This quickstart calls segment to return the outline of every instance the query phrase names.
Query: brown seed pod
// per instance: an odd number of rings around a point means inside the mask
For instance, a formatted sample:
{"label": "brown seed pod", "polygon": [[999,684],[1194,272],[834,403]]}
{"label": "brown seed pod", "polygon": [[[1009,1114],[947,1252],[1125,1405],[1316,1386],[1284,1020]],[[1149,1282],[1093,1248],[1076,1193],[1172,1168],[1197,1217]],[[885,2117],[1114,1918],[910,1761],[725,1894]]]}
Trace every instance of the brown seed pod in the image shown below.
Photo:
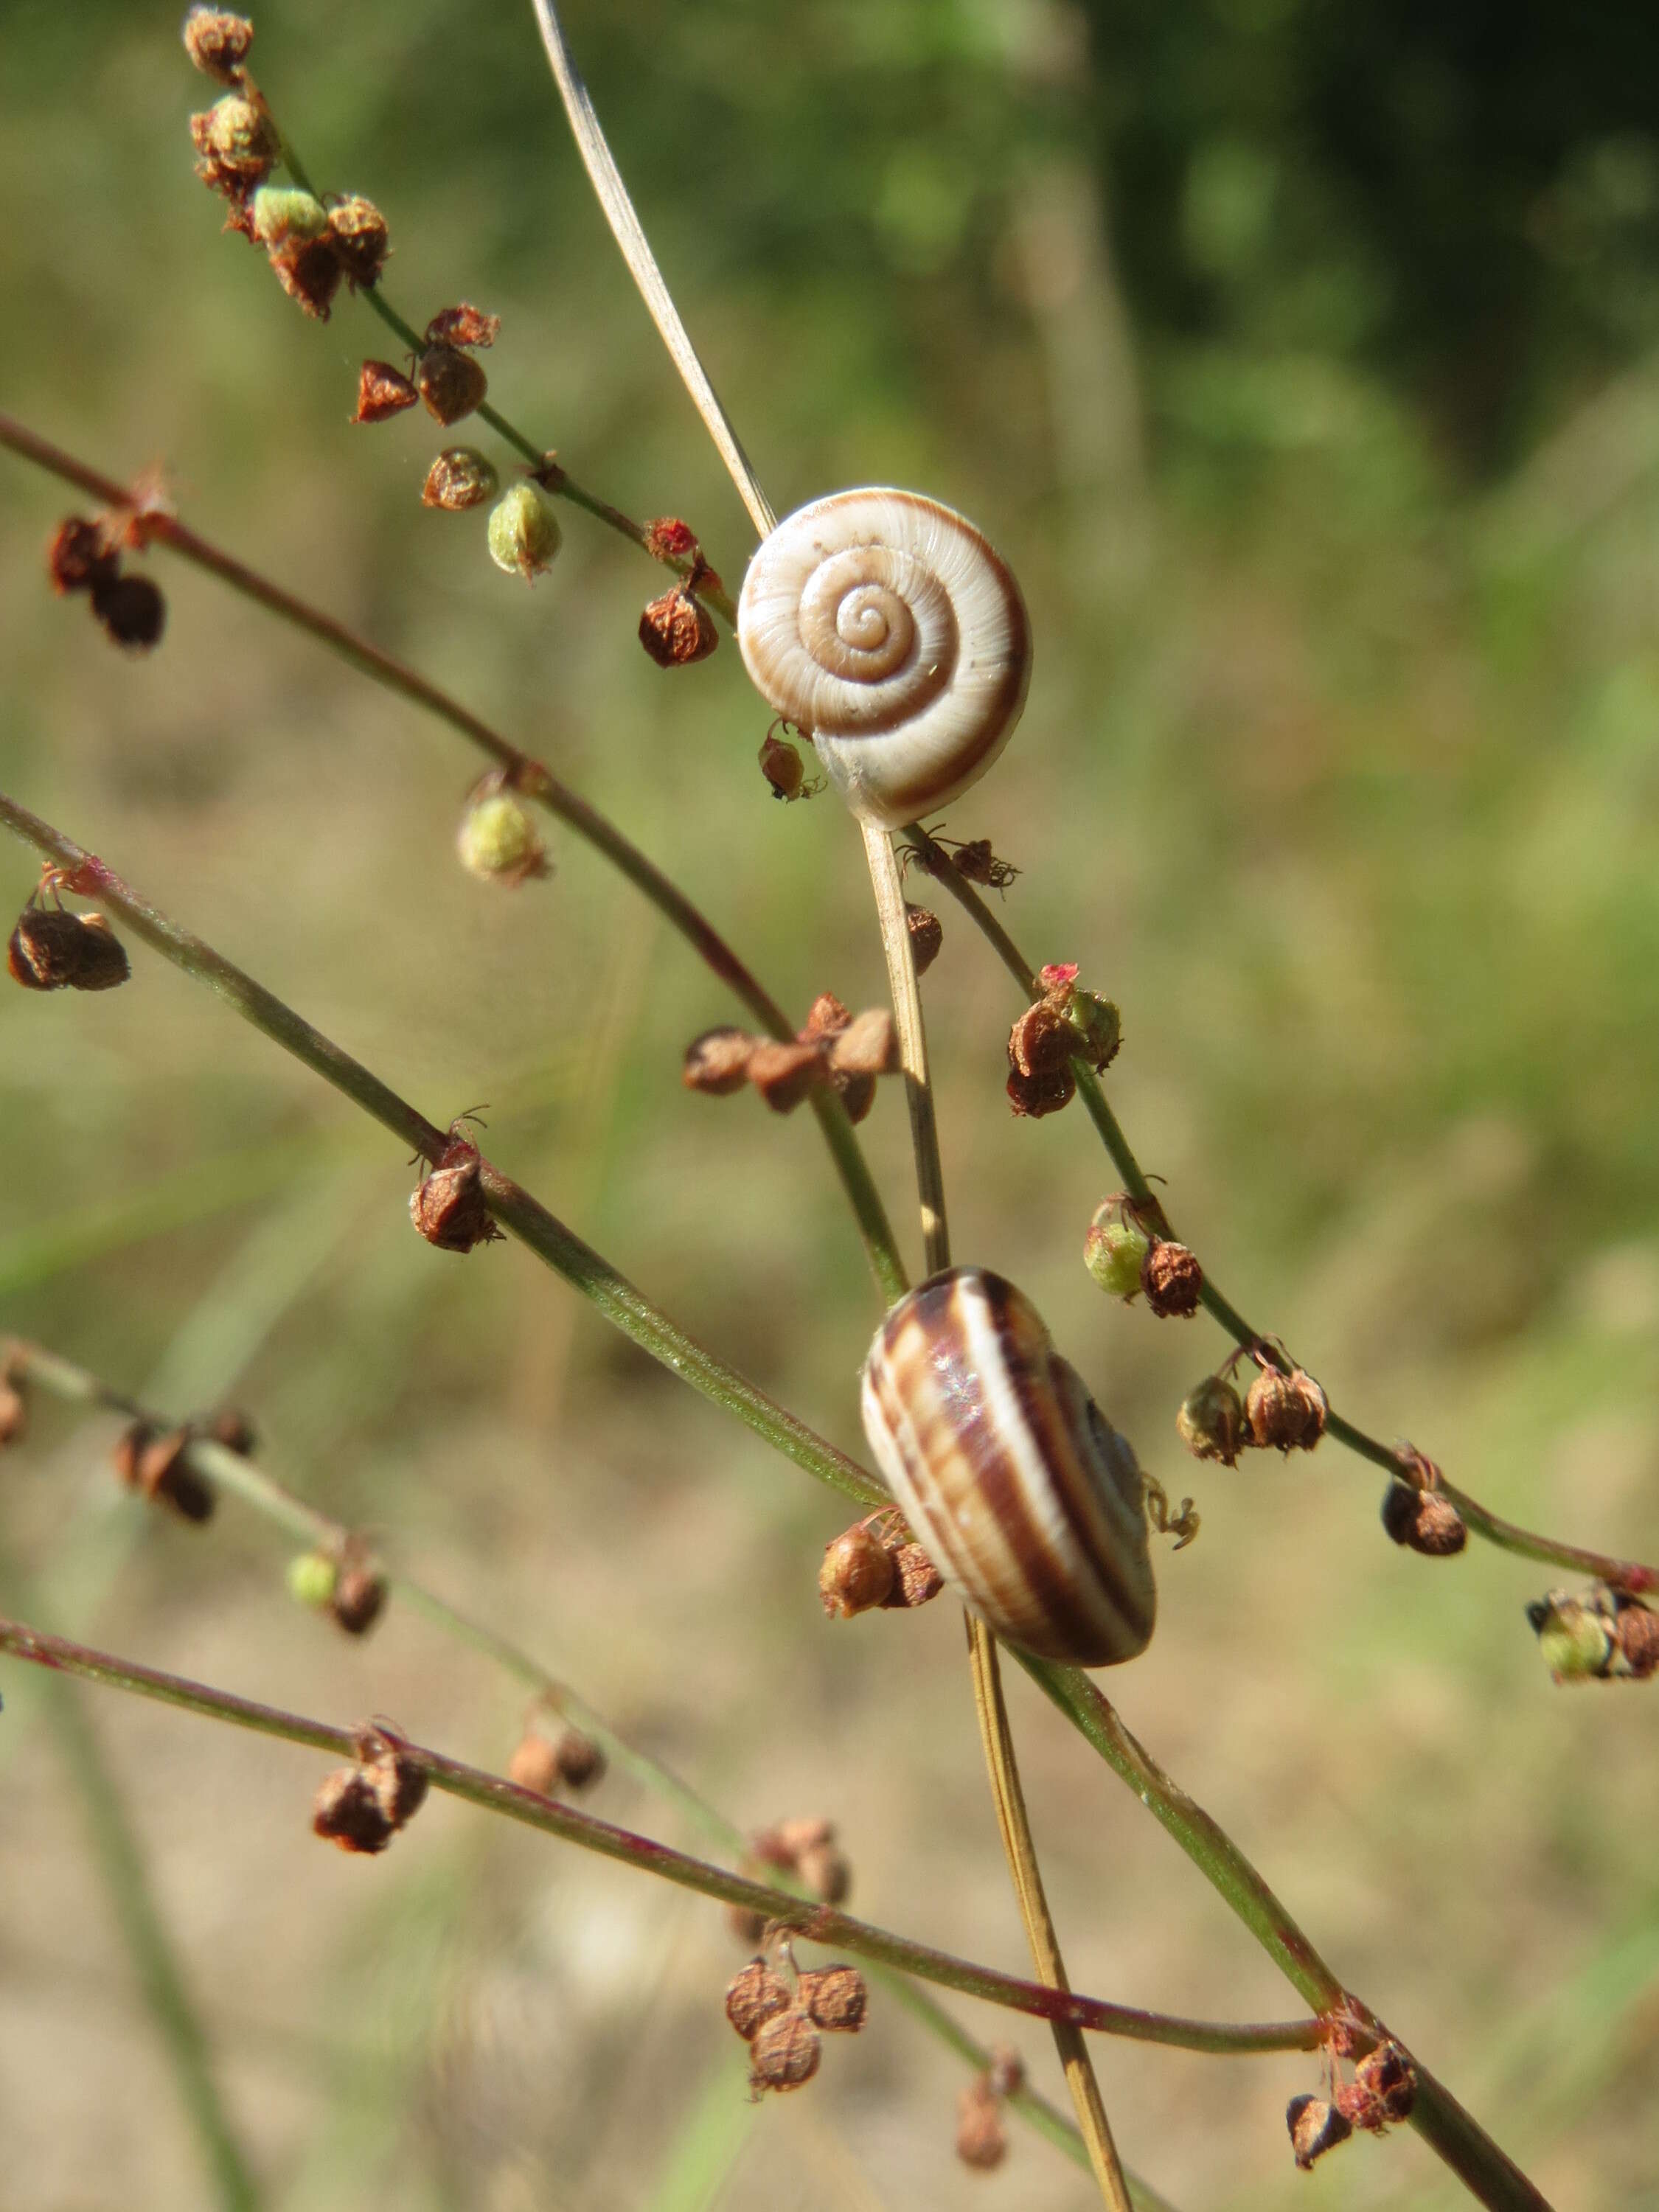
{"label": "brown seed pod", "polygon": [[896,1579],[892,1591],[882,1603],[890,1608],[915,1609],[938,1596],[945,1585],[939,1571],[920,1543],[909,1540],[897,1547],[893,1554]]}
{"label": "brown seed pod", "polygon": [[832,1072],[851,1077],[876,1077],[899,1072],[898,1042],[892,1015],[887,1008],[873,1008],[848,1018],[834,1037],[828,1054]]}
{"label": "brown seed pod", "polygon": [[48,545],[46,557],[47,573],[54,592],[62,596],[114,578],[118,568],[118,557],[109,548],[99,524],[82,516],[71,515],[61,521]]}
{"label": "brown seed pod", "polygon": [[839,1905],[846,1901],[852,1887],[852,1869],[844,1853],[831,1841],[827,1840],[800,1850],[796,1863],[800,1880],[811,1894],[824,1905]]}
{"label": "brown seed pod", "polygon": [[374,1569],[361,1565],[348,1565],[338,1572],[326,1608],[342,1631],[355,1637],[365,1635],[380,1618],[388,1593],[385,1577]]}
{"label": "brown seed pod", "polygon": [[1075,1079],[1069,1066],[1064,1066],[1050,1073],[1026,1078],[1017,1070],[1011,1072],[1005,1089],[1015,1117],[1039,1119],[1064,1109],[1075,1093]]}
{"label": "brown seed pod", "polygon": [[882,1544],[866,1522],[842,1531],[826,1548],[818,1577],[818,1587],[824,1610],[830,1618],[848,1619],[866,1610],[887,1605],[896,1583],[895,1554]]}
{"label": "brown seed pod", "polygon": [[751,2041],[766,2022],[789,2009],[792,2000],[787,1984],[767,1964],[763,1957],[757,1956],[732,1978],[725,1995],[726,2014],[734,2030],[746,2041]]}
{"label": "brown seed pod", "polygon": [[166,602],[159,587],[147,577],[116,574],[95,579],[91,586],[93,612],[113,643],[140,652],[149,651],[159,642],[166,623]]}
{"label": "brown seed pod", "polygon": [[335,257],[353,290],[373,285],[378,278],[388,253],[388,229],[385,216],[373,202],[360,195],[346,195],[328,208],[328,238]]}
{"label": "brown seed pod", "polygon": [[1420,1488],[1403,1480],[1392,1480],[1384,1494],[1381,1511],[1382,1525],[1393,1541],[1427,1557],[1450,1557],[1462,1552],[1467,1543],[1467,1528],[1453,1504],[1435,1490]]}
{"label": "brown seed pod", "polygon": [[1243,1402],[1233,1384],[1224,1376],[1210,1376],[1194,1388],[1183,1401],[1176,1416],[1176,1429],[1188,1449],[1199,1459],[1215,1461],[1230,1468],[1236,1466],[1239,1449],[1249,1440]]}
{"label": "brown seed pod", "polygon": [[8,968],[12,977],[25,988],[48,991],[69,987],[81,965],[82,939],[80,917],[56,908],[38,908],[31,905],[21,914],[8,943]]}
{"label": "brown seed pod", "polygon": [[1152,1243],[1141,1266],[1141,1283],[1150,1310],[1159,1317],[1191,1317],[1199,1308],[1204,1278],[1200,1262],[1187,1247],[1167,1240],[1157,1239]]}
{"label": "brown seed pod", "polygon": [[746,1076],[773,1111],[786,1114],[794,1109],[805,1098],[815,1082],[823,1080],[825,1071],[822,1055],[816,1044],[782,1043],[769,1039],[756,1040],[747,1064]]}
{"label": "brown seed pod", "polygon": [[974,2171],[991,2171],[1000,2165],[1007,2152],[1008,2138],[1000,2101],[983,2076],[966,2085],[958,2095],[958,2115],[955,2148],[957,2160]]}
{"label": "brown seed pod", "polygon": [[263,102],[232,90],[207,110],[189,118],[192,141],[199,157],[196,173],[210,189],[243,200],[267,177],[281,156],[281,140]]}
{"label": "brown seed pod", "polygon": [[704,1031],[686,1048],[681,1078],[685,1087],[708,1095],[726,1096],[742,1089],[748,1079],[749,1064],[759,1040],[734,1027],[724,1026]]}
{"label": "brown seed pod", "polygon": [[1010,2046],[994,2046],[991,2055],[991,2062],[984,2078],[990,2093],[996,2097],[1005,2099],[1018,2094],[1024,2087],[1026,2078],[1024,2063],[1019,2053]]}
{"label": "brown seed pod", "polygon": [[651,659],[664,669],[703,660],[715,651],[720,639],[712,617],[683,584],[650,602],[641,612],[638,629],[639,640]]}
{"label": "brown seed pod", "polygon": [[410,1755],[402,1741],[382,1729],[365,1733],[364,1746],[367,1754],[362,1769],[392,1831],[401,1830],[417,1812],[428,1793],[428,1777],[425,1768]]}
{"label": "brown seed pod", "polygon": [[487,313],[465,301],[441,310],[430,319],[424,334],[428,344],[473,349],[492,347],[500,333],[501,317]]}
{"label": "brown seed pod", "polygon": [[1415,2102],[1416,2076],[1409,2061],[1398,2045],[1384,2041],[1358,2063],[1354,2083],[1338,2088],[1335,2100],[1337,2112],[1352,2127],[1376,2134],[1408,2118]]}
{"label": "brown seed pod", "polygon": [[653,557],[664,562],[686,561],[701,562],[702,550],[697,538],[684,521],[678,518],[661,518],[647,522],[643,546]]}
{"label": "brown seed pod", "polygon": [[395,1829],[371,1778],[357,1766],[346,1766],[331,1771],[319,1786],[313,1802],[313,1833],[350,1853],[378,1854],[387,1847]]}
{"label": "brown seed pod", "polygon": [[438,1249],[467,1254],[479,1243],[500,1239],[501,1233],[489,1216],[481,1182],[481,1158],[477,1147],[452,1128],[450,1139],[435,1167],[422,1179],[409,1201],[411,1218],[419,1233]]}
{"label": "brown seed pod", "polygon": [[1631,1678],[1644,1680],[1659,1670],[1659,1615],[1643,1604],[1632,1601],[1620,1607],[1614,1624],[1614,1636],[1619,1651]]}
{"label": "brown seed pod", "polygon": [[284,291],[313,319],[327,322],[343,272],[331,233],[307,238],[291,234],[270,246],[267,258]]}
{"label": "brown seed pod", "polygon": [[1008,1065],[1017,1074],[1027,1079],[1045,1076],[1069,1069],[1069,1062],[1079,1042],[1063,1011],[1046,999],[1027,1007],[1012,1026],[1007,1045]]}
{"label": "brown seed pod", "polygon": [[[152,1503],[167,1508],[182,1518],[199,1525],[211,1517],[216,1504],[215,1492],[206,1479],[187,1462],[185,1455],[193,1433],[187,1425],[159,1435],[138,1427],[125,1436],[118,1448],[118,1471],[138,1492]],[[125,1472],[129,1439],[132,1443],[130,1475]]]}
{"label": "brown seed pod", "polygon": [[799,1974],[796,2001],[817,2027],[825,2032],[856,2033],[862,2029],[867,2014],[868,1994],[864,1977],[857,1969],[847,1964],[835,1964],[825,1967],[804,1971]]}
{"label": "brown seed pod", "polygon": [[414,381],[428,412],[446,427],[475,410],[487,393],[487,379],[483,368],[470,355],[450,344],[441,343],[428,344],[418,358]]}
{"label": "brown seed pod", "polygon": [[514,1751],[507,1767],[508,1778],[520,1787],[548,1797],[556,1796],[560,1779],[558,1759],[553,1745],[537,1729],[530,1728]]}
{"label": "brown seed pod", "polygon": [[823,779],[807,780],[803,757],[794,746],[769,730],[759,748],[758,759],[762,771],[776,799],[791,801],[812,797],[825,787]]}
{"label": "brown seed pod", "polygon": [[416,404],[420,396],[413,381],[391,364],[378,360],[366,360],[361,368],[356,411],[349,420],[356,424],[377,423]]}
{"label": "brown seed pod", "polygon": [[595,1784],[604,1778],[608,1762],[599,1745],[578,1729],[568,1725],[562,1729],[553,1747],[558,1775],[568,1789],[579,1792]]}
{"label": "brown seed pod", "polygon": [[463,511],[491,500],[499,489],[499,477],[493,464],[481,453],[471,447],[456,447],[444,450],[433,460],[422,489],[422,505],[453,512]]}
{"label": "brown seed pod", "polygon": [[240,83],[243,65],[253,38],[253,26],[245,16],[204,4],[193,6],[185,16],[181,34],[191,61],[198,70],[228,87]]}
{"label": "brown seed pod", "polygon": [[920,978],[931,967],[941,949],[943,939],[942,925],[937,915],[921,905],[906,902],[905,915],[916,975]]}
{"label": "brown seed pod", "polygon": [[1272,1367],[1262,1367],[1252,1382],[1245,1400],[1245,1412],[1252,1436],[1258,1447],[1278,1449],[1285,1454],[1294,1449],[1312,1450],[1323,1434],[1328,1407],[1325,1392],[1313,1377],[1297,1366],[1285,1374]]}
{"label": "brown seed pod", "polygon": [[750,2043],[750,2088],[757,2095],[767,2090],[784,2092],[803,2086],[818,2069],[822,2049],[820,2035],[809,2019],[793,2006],[762,2023]]}
{"label": "brown seed pod", "polygon": [[0,1449],[19,1443],[26,1437],[27,1426],[27,1403],[15,1377],[0,1376]]}
{"label": "brown seed pod", "polygon": [[1300,2170],[1310,2171],[1318,2158],[1349,2137],[1352,2131],[1351,2122],[1328,2102],[1308,2094],[1293,2098],[1286,2108],[1286,2122],[1296,2165]]}

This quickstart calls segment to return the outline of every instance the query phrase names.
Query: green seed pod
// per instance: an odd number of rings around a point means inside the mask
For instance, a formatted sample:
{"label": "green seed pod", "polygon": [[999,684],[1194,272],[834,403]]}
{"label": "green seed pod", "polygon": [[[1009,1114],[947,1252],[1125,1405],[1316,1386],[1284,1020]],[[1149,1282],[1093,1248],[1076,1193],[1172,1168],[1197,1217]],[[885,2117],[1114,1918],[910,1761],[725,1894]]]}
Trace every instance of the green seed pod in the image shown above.
{"label": "green seed pod", "polygon": [[255,191],[249,206],[254,239],[268,247],[290,238],[310,240],[321,235],[328,227],[328,216],[319,201],[310,192],[295,188],[264,185]]}
{"label": "green seed pod", "polygon": [[501,569],[523,575],[527,581],[546,568],[558,551],[562,538],[558,521],[546,496],[532,483],[521,482],[511,487],[492,509],[487,524],[489,555]]}
{"label": "green seed pod", "polygon": [[1528,1618],[1538,1638],[1541,1655],[1558,1684],[1607,1676],[1616,1654],[1615,1612],[1610,1595],[1597,1586],[1584,1598],[1560,1590],[1526,1607]]}
{"label": "green seed pod", "polygon": [[1121,1197],[1106,1200],[1096,1211],[1085,1236],[1084,1263],[1104,1292],[1129,1303],[1142,1289],[1142,1268],[1152,1241],[1144,1228],[1126,1212]]}
{"label": "green seed pod", "polygon": [[222,171],[252,181],[268,174],[281,153],[276,131],[262,106],[236,93],[229,93],[214,104],[202,120],[200,150],[215,161]]}
{"label": "green seed pod", "polygon": [[545,848],[526,810],[513,792],[497,789],[477,796],[468,804],[458,836],[458,852],[463,865],[478,878],[514,888],[530,878],[549,873]]}
{"label": "green seed pod", "polygon": [[1188,1449],[1199,1459],[1216,1461],[1229,1468],[1236,1465],[1239,1449],[1249,1439],[1243,1401],[1235,1386],[1224,1376],[1211,1375],[1194,1388],[1183,1401],[1176,1416],[1176,1429]]}
{"label": "green seed pod", "polygon": [[324,1553],[315,1550],[296,1555],[289,1560],[285,1574],[289,1595],[299,1604],[319,1612],[327,1607],[333,1596],[338,1571],[335,1561]]}

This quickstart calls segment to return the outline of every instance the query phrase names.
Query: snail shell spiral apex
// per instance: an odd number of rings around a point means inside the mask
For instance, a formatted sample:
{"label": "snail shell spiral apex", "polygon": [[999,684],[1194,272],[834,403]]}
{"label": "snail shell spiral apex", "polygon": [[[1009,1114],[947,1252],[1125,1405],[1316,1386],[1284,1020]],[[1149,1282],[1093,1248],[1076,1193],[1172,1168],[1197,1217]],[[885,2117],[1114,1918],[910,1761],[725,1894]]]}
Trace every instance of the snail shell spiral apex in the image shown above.
{"label": "snail shell spiral apex", "polygon": [[872,1450],[915,1537],[964,1601],[1007,1643],[1039,1656],[1086,1667],[1114,1664],[1138,1656],[1152,1636],[1157,1603],[1140,1472],[1130,1447],[1106,1422],[1077,1373],[1058,1353],[1036,1310],[1012,1284],[988,1271],[961,1267],[929,1279],[894,1307],[876,1338],[865,1367],[861,1413]]}
{"label": "snail shell spiral apex", "polygon": [[957,797],[992,765],[1018,719],[1030,676],[1030,634],[1022,595],[1011,571],[974,526],[951,509],[914,492],[870,488],[825,495],[784,519],[750,561],[739,600],[737,638],[751,679],[771,706],[812,738],[824,771],[859,817],[895,829]]}

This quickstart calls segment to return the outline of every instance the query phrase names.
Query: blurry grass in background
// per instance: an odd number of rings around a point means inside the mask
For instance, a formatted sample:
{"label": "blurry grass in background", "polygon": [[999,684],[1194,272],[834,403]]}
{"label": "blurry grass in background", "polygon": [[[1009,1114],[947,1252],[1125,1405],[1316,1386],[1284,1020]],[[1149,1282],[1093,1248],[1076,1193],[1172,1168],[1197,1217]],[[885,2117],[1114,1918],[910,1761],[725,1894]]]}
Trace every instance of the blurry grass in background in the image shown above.
{"label": "blurry grass in background", "polygon": [[[974,514],[1016,565],[1032,605],[1039,670],[1024,726],[993,779],[949,818],[1024,870],[1008,919],[1035,960],[1074,958],[1124,1009],[1112,1092],[1217,1278],[1353,1413],[1522,1522],[1651,1556],[1659,1527],[1659,36],[1610,9],[1085,9],[966,0],[573,9],[574,34],[621,163],[771,498],[863,480],[913,483]],[[868,1917],[1016,1966],[1023,1955],[981,1780],[956,1629],[942,1607],[831,1631],[816,1604],[832,1505],[646,1365],[514,1249],[441,1256],[407,1226],[407,1176],[376,1133],[177,976],[141,954],[131,990],[90,1003],[0,1000],[0,1322],[188,1410],[233,1394],[256,1411],[272,1467],[500,1622],[739,1820],[821,1810],[841,1823]],[[1112,1686],[1131,1723],[1256,1858],[1340,1970],[1421,2050],[1549,2192],[1581,2207],[1627,2205],[1653,2185],[1659,1889],[1649,1840],[1659,1808],[1649,1703],[1551,1691],[1520,1615],[1548,1577],[1480,1548],[1440,1568],[1395,1553],[1376,1527],[1374,1475],[1328,1447],[1308,1468],[1200,1470],[1171,1426],[1180,1392],[1225,1348],[1100,1301],[1079,1263],[1092,1205],[1112,1187],[1080,1115],[1012,1124],[1000,972],[949,918],[927,991],[957,1249],[1030,1291],[1145,1460],[1203,1510],[1198,1547],[1162,1568],[1163,1619],[1152,1651]],[[78,607],[48,600],[40,550],[67,502],[9,463],[0,471],[1,777],[378,1068],[435,1119],[489,1102],[489,1148],[665,1306],[807,1418],[856,1442],[853,1377],[872,1324],[867,1279],[806,1117],[686,1097],[679,1049],[730,1014],[717,987],[591,857],[565,842],[557,875],[512,897],[454,864],[460,796],[476,772],[449,739],[204,580],[159,562],[168,636],[152,660],[118,658]],[[427,514],[418,488],[436,445],[424,416],[348,428],[357,361],[386,349],[373,319],[343,300],[319,331],[279,295],[192,178],[185,117],[207,92],[177,44],[177,8],[12,1],[0,94],[6,405],[117,471],[163,460],[186,517],[453,687],[612,812],[750,957],[787,1005],[830,988],[851,1005],[882,993],[879,952],[847,821],[829,802],[775,806],[753,764],[765,721],[731,649],[668,678],[632,641],[652,572],[574,515],[564,553],[532,594],[486,561],[477,520]],[[730,1956],[717,1915],[433,1805],[374,1867],[320,1851],[303,1759],[99,1700],[90,1712],[118,1765],[220,2053],[220,2069],[276,2203],[1080,2205],[1087,2184],[1023,2140],[1000,2175],[969,2177],[951,2162],[951,2063],[893,2016],[837,2052],[809,2095],[750,2119],[718,2011]],[[491,395],[584,479],[635,514],[684,513],[730,580],[749,537],[618,265],[568,146],[526,9],[258,9],[257,74],[328,185],[368,191],[387,210],[392,296],[416,319],[459,296],[503,316]],[[48,1595],[58,1625],[227,1686],[340,1717],[385,1711],[427,1741],[503,1760],[519,1699],[479,1663],[396,1613],[349,1646],[286,1598],[264,1530],[228,1505],[206,1534],[154,1526],[113,1493],[93,1429],[42,1409],[5,1474],[5,1542]],[[170,2086],[46,1738],[8,1681],[0,2104],[20,2203],[191,2202],[199,2185]],[[1271,2012],[1283,1999],[1266,1967],[1130,1802],[1016,1690],[1032,1806],[1079,1985],[1152,2004]],[[1279,2119],[1297,2061],[1229,2063],[1107,2049],[1102,2075],[1127,2155],[1183,2205],[1450,2201],[1409,2138],[1292,2177]],[[896,1095],[867,1126],[894,1218],[909,1233],[908,1144]],[[645,1828],[665,1817],[619,1780],[599,1808]]]}

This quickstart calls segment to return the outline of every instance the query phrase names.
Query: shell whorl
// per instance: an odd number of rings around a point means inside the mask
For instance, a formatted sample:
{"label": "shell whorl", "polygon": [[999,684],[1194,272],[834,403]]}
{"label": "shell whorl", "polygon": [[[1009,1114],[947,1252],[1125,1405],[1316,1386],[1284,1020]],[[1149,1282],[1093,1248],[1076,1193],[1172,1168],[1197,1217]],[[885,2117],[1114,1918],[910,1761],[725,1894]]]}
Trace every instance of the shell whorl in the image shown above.
{"label": "shell whorl", "polygon": [[915,1534],[945,1578],[1005,1641],[1041,1656],[1090,1667],[1117,1663],[1144,1650],[1155,1626],[1156,1600],[1139,1471],[1129,1445],[1107,1424],[1074,1370],[1058,1354],[1036,1311],[1012,1285],[988,1271],[963,1267],[931,1279],[895,1306],[875,1340],[863,1373],[862,1415],[872,1451]]}
{"label": "shell whorl", "polygon": [[893,829],[957,797],[992,764],[1020,715],[1031,666],[1030,630],[1023,599],[1012,574],[981,534],[959,514],[919,495],[884,488],[828,495],[784,519],[751,560],[740,597],[737,637],[752,681],[772,706],[812,738],[824,770],[857,815]]}

